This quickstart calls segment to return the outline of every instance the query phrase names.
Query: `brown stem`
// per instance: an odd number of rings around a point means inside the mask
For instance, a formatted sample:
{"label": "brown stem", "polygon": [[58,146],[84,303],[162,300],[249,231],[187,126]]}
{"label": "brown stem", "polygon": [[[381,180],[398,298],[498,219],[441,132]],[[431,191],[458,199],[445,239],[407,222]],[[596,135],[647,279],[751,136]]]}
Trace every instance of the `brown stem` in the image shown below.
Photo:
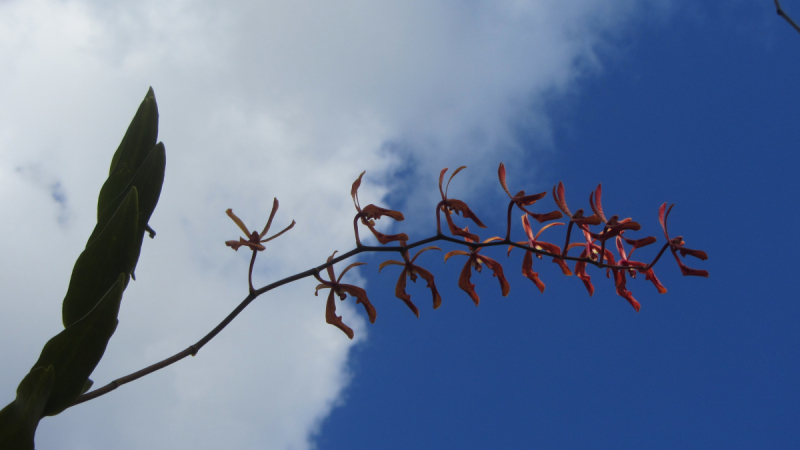
{"label": "brown stem", "polygon": [[507,231],[506,235],[505,240],[508,241],[510,240],[511,226],[511,216],[514,204],[515,204],[514,201],[511,201],[508,208],[507,219]]}
{"label": "brown stem", "polygon": [[[102,387],[79,396],[72,406],[91,400],[106,394],[123,385],[166,367],[185,358],[190,355],[195,356],[203,346],[215,337],[254,300],[261,295],[278,287],[307,277],[314,276],[318,277],[319,272],[337,263],[364,252],[406,252],[413,248],[437,241],[445,241],[471,248],[478,248],[510,245],[536,254],[573,261],[582,261],[599,267],[599,262],[590,258],[570,257],[565,254],[556,254],[519,244],[509,240],[497,241],[486,243],[470,243],[447,236],[438,234],[410,244],[397,246],[362,246],[341,255],[321,265],[282,279],[258,289],[253,289],[250,282],[250,292],[238,306],[212,330],[196,343],[168,358],[125,376],[117,379]],[[647,268],[652,267],[670,244],[666,244],[653,262]],[[604,266],[613,269],[626,269],[626,266],[614,265]],[[256,252],[251,260],[251,275]]]}
{"label": "brown stem", "polygon": [[255,290],[252,283],[252,274],[254,267],[254,263],[257,256],[257,250],[254,249],[253,252],[250,263],[249,268],[248,274],[249,292],[252,294]]}
{"label": "brown stem", "polygon": [[779,2],[779,0],[774,0],[775,6],[776,6],[777,14],[785,19],[794,29],[800,33],[800,26],[799,26],[783,11]]}

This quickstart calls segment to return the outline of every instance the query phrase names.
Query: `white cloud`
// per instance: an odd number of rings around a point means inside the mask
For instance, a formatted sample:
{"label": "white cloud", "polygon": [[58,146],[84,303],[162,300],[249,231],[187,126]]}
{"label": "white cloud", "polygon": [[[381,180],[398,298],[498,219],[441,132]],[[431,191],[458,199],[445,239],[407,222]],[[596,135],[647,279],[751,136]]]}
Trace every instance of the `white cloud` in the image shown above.
{"label": "white cloud", "polygon": [[[282,201],[275,226],[278,230],[294,218],[299,224],[262,256],[255,275],[260,284],[320,263],[333,251],[352,248],[349,185],[363,169],[369,171],[361,191],[363,204],[380,200],[398,180],[385,177],[402,168],[431,185],[440,166],[513,161],[521,152],[512,130],[523,125],[547,142],[548,125],[541,99],[568,90],[585,71],[597,66],[595,50],[609,34],[618,33],[642,7],[632,0],[409,1],[380,2],[178,1],[113,2],[31,0],[0,2],[0,204],[2,208],[0,334],[5,359],[0,367],[0,401],[8,402],[45,341],[60,330],[60,305],[73,263],[93,226],[96,196],[115,148],[149,84],[154,86],[161,110],[160,137],[167,146],[168,166],[162,199],[150,224],[159,232],[155,241],[146,240],[135,283],[126,291],[118,331],[92,379],[102,384],[185,348],[214,326],[245,295],[247,254],[232,252],[221,244],[239,231],[222,212],[230,206],[254,229],[264,225],[273,195]],[[314,433],[349,381],[347,359],[352,343],[324,321],[324,298],[311,295],[314,283],[308,281],[281,288],[260,299],[197,356],[41,423],[37,441],[39,448],[308,448]],[[350,301],[341,310],[360,339],[368,332]],[[492,177],[474,170],[475,179]]]}

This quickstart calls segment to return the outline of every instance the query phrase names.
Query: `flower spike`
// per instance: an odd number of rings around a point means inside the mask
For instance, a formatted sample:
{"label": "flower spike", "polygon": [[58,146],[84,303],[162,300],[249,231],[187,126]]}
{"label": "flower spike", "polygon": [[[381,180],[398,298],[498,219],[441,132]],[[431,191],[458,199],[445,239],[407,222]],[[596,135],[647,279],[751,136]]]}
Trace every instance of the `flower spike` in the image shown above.
{"label": "flower spike", "polygon": [[362,178],[365,173],[364,170],[353,183],[351,189],[351,196],[357,210],[357,214],[354,219],[354,228],[357,245],[361,246],[358,230],[357,223],[360,220],[363,225],[367,226],[379,242],[384,245],[391,242],[398,241],[406,241],[410,238],[404,233],[391,235],[386,235],[376,230],[374,221],[384,216],[389,217],[397,221],[403,221],[404,217],[401,212],[378,207],[372,204],[368,205],[362,209],[359,202],[357,190],[360,186]]}
{"label": "flower spike", "polygon": [[[330,289],[331,291],[328,296],[326,306],[326,322],[335,326],[341,330],[352,340],[354,336],[353,330],[343,323],[341,316],[337,316],[334,295],[338,295],[341,300],[344,300],[348,294],[356,298],[356,304],[363,304],[371,323],[375,322],[377,316],[377,312],[367,297],[366,291],[362,288],[352,285],[341,283],[341,279],[347,271],[356,266],[365,265],[365,263],[359,262],[348,265],[337,279],[331,264],[326,269],[330,280],[323,280],[316,272],[313,276],[321,283],[316,287],[315,296],[322,289]],[[335,255],[336,251],[327,259],[328,264],[332,261]]]}

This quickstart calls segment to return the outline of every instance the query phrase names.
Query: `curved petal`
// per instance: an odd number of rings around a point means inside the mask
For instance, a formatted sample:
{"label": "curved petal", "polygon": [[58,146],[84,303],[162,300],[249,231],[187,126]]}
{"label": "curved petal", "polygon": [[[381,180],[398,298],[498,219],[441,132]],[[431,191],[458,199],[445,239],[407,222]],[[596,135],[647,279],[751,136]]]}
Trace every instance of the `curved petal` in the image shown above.
{"label": "curved petal", "polygon": [[638,313],[640,309],[640,304],[633,296],[631,292],[626,289],[626,279],[624,270],[613,270],[614,274],[616,289],[617,294],[621,296],[626,299]]}
{"label": "curved petal", "polygon": [[412,262],[413,263],[422,253],[428,250],[437,250],[441,251],[442,250],[438,247],[434,246],[430,246],[422,249],[417,252],[413,258],[412,257],[410,262]]}
{"label": "curved petal", "polygon": [[407,265],[403,262],[398,261],[394,260],[388,260],[383,262],[379,265],[379,272],[385,267],[389,265],[398,265],[403,266]]}
{"label": "curved petal", "polygon": [[361,209],[359,205],[357,196],[357,192],[360,186],[362,178],[366,171],[363,171],[353,183],[351,189],[351,197],[353,198],[354,204],[357,210],[361,213]]}
{"label": "curved petal", "polygon": [[533,283],[537,286],[541,293],[544,293],[545,288],[545,284],[539,279],[538,274],[532,270],[532,265],[533,261],[532,254],[527,251],[523,259],[522,270],[523,275],[530,279]]}
{"label": "curved petal", "polygon": [[667,290],[661,283],[656,276],[652,268],[645,271],[639,271],[645,273],[646,280],[651,281],[656,288],[659,293],[663,294],[667,292]]}
{"label": "curved petal", "polygon": [[244,232],[245,236],[250,236],[250,232],[241,220],[232,211],[230,208],[226,210],[226,214],[235,222],[240,229]]}
{"label": "curved petal", "polygon": [[471,210],[466,203],[460,200],[454,199],[448,199],[446,202],[446,206],[451,210],[457,213],[461,213],[462,217],[470,219],[477,224],[480,228],[487,228]]}
{"label": "curved petal", "polygon": [[473,234],[468,231],[468,227],[463,228],[463,229],[455,225],[452,219],[450,210],[445,210],[445,218],[449,228],[452,234],[458,236],[464,237],[472,242],[476,242],[480,239],[478,235]]}
{"label": "curved petal", "polygon": [[401,212],[379,207],[373,204],[369,204],[361,211],[364,217],[368,219],[378,219],[384,216],[388,216],[397,221],[403,221],[404,217]]}
{"label": "curved petal", "polygon": [[419,309],[411,301],[411,297],[406,292],[406,287],[408,271],[405,268],[401,273],[399,277],[398,281],[396,285],[395,292],[396,297],[400,299],[410,308],[417,318],[419,318]]}
{"label": "curved petal", "polygon": [[335,326],[341,330],[352,340],[354,336],[353,330],[343,323],[341,316],[336,316],[336,308],[334,298],[334,293],[332,290],[328,297],[326,305],[326,321],[327,323]]}
{"label": "curved petal", "polygon": [[564,187],[562,182],[560,181],[558,185],[553,188],[553,194],[554,200],[557,205],[562,212],[568,217],[572,217],[573,215],[569,210],[566,204],[564,197]]}
{"label": "curved petal", "polygon": [[368,263],[361,262],[357,262],[349,265],[341,272],[337,280],[335,281],[340,282],[342,278],[351,268],[360,266],[365,265]]}
{"label": "curved petal", "polygon": [[376,230],[374,226],[367,222],[367,226],[379,242],[384,245],[391,242],[400,241],[406,241],[410,239],[405,233],[401,233],[392,235],[386,235]]}
{"label": "curved petal", "polygon": [[667,202],[664,202],[659,209],[659,221],[665,234],[665,238],[670,241],[667,228],[667,220],[669,213],[674,205],[674,204],[670,205],[669,209],[666,209]]}
{"label": "curved petal", "polygon": [[534,240],[538,239],[542,232],[547,229],[553,226],[562,225],[566,225],[563,223],[559,222],[555,222],[546,225],[541,228],[537,233],[534,238]]}
{"label": "curved petal", "polygon": [[[488,257],[482,255],[477,258],[493,271],[493,276],[497,277],[501,285],[502,296],[507,296],[510,291],[510,286],[505,277],[503,271],[502,265],[498,262]],[[527,254],[531,254],[528,251]]]}
{"label": "curved petal", "polygon": [[636,240],[628,239],[623,236],[622,239],[627,243],[633,247],[633,249],[640,248],[654,243],[658,240],[655,237],[651,236],[644,238]]}
{"label": "curved petal", "polygon": [[513,198],[506,184],[506,171],[503,163],[501,162],[498,169],[498,175],[501,186],[510,198]]}
{"label": "curved petal", "polygon": [[683,276],[697,276],[709,278],[709,273],[705,270],[692,269],[688,267],[684,264],[682,262],[678,256],[676,250],[670,249],[673,255],[678,264],[680,269]]}
{"label": "curved petal", "polygon": [[454,250],[449,252],[444,255],[444,259],[445,263],[450,257],[457,255],[470,256],[472,255],[468,252],[460,250]]}
{"label": "curved petal", "polygon": [[456,174],[463,170],[467,168],[467,166],[461,166],[455,170],[451,175],[445,188],[444,194],[444,198],[446,198],[448,192],[449,186],[450,183]]}
{"label": "curved petal", "polygon": [[528,214],[540,223],[543,223],[551,220],[555,220],[559,219],[563,217],[562,213],[559,211],[553,211],[546,214],[539,214],[528,212]]}
{"label": "curved petal", "polygon": [[275,215],[279,207],[279,203],[276,197],[274,196],[272,209],[267,223],[265,227],[261,233],[259,233],[259,239],[263,238],[267,233],[271,225]]}
{"label": "curved petal", "polygon": [[477,307],[480,301],[479,297],[474,289],[475,285],[470,283],[471,273],[471,264],[472,260],[470,258],[464,266],[461,272],[458,282],[458,286],[470,296]]}
{"label": "curved petal", "polygon": [[373,323],[375,322],[377,316],[377,312],[367,297],[366,291],[359,287],[352,285],[342,284],[338,286],[340,290],[346,292],[352,296],[356,298],[356,304],[363,304],[368,315],[370,322]]}
{"label": "curved petal", "polygon": [[440,172],[439,183],[439,189],[443,200],[447,199],[446,198],[443,188],[443,178],[448,169],[449,168],[445,168]]}
{"label": "curved petal", "polygon": [[433,309],[438,309],[441,305],[441,298],[439,293],[435,285],[434,278],[433,274],[421,267],[417,266],[413,266],[414,269],[419,275],[422,278],[427,282],[427,287],[431,290],[433,298]]}
{"label": "curved petal", "polygon": [[595,191],[590,195],[590,205],[594,214],[601,218],[604,223],[607,223],[608,221],[605,216],[603,211],[601,199],[602,193],[602,186],[603,185],[599,184]]}

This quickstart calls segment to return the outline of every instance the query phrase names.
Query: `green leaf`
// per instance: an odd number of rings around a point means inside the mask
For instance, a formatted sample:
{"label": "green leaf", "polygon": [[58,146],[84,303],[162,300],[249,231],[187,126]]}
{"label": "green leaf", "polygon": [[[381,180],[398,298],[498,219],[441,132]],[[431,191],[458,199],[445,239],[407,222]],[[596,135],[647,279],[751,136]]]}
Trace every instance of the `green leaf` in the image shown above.
{"label": "green leaf", "polygon": [[55,415],[72,405],[85,388],[90,375],[102,357],[107,345],[117,326],[117,317],[127,276],[125,273],[118,273],[117,280],[100,301],[89,313],[54,337],[46,343],[34,368],[53,366],[55,370],[55,377],[53,388],[44,411],[44,415]]}
{"label": "green leaf", "polygon": [[130,275],[134,268],[140,243],[137,224],[139,220],[138,205],[138,193],[136,188],[132,188],[102,231],[87,247],[79,257],[74,266],[67,293],[63,302],[62,317],[65,327],[71,326],[93,309],[106,292],[116,280],[120,272]]}
{"label": "green leaf", "polygon": [[0,411],[0,448],[4,449],[25,450],[34,450],[34,435],[39,422],[42,417],[54,384],[54,370],[52,366],[35,368],[24,378],[18,387],[16,399]]}
{"label": "green leaf", "polygon": [[[137,188],[139,198],[138,247],[140,248],[148,222],[157,204],[163,183],[166,161],[165,149],[163,143],[158,143],[152,150],[144,161],[129,185],[123,192],[126,196],[128,191],[132,186]],[[98,223],[89,240],[87,246],[94,240],[122,201],[125,196],[121,194],[116,198],[110,201],[105,209],[98,215]],[[135,257],[138,261],[138,249]]]}
{"label": "green leaf", "polygon": [[112,159],[109,176],[100,191],[97,210],[99,216],[112,200],[124,194],[142,164],[152,150],[156,143],[158,131],[158,111],[155,96],[151,87],[141,104]]}

